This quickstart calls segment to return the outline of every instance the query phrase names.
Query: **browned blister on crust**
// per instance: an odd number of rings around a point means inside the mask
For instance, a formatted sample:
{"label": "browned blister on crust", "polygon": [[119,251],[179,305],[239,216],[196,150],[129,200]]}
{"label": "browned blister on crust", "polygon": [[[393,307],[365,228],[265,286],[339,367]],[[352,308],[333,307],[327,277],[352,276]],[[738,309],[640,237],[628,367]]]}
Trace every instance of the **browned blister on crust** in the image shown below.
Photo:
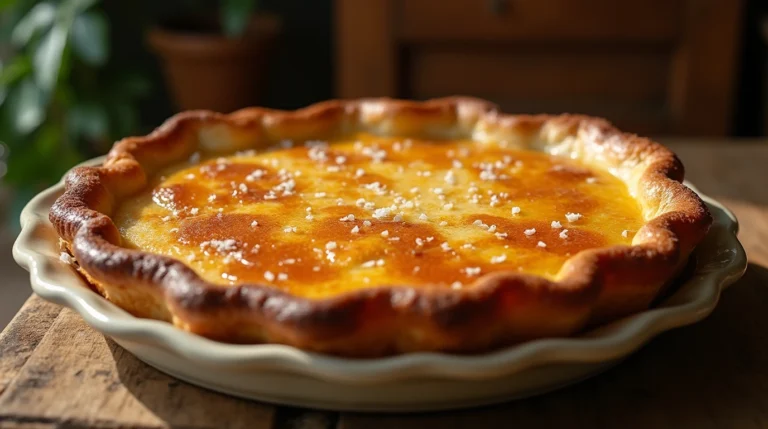
{"label": "browned blister on crust", "polygon": [[[365,357],[421,351],[476,353],[535,338],[572,335],[591,325],[603,323],[645,309],[679,273],[713,221],[699,196],[682,184],[683,167],[673,152],[647,139],[620,132],[604,120],[576,115],[549,116],[505,115],[489,102],[468,98],[447,98],[421,102],[379,99],[325,102],[292,112],[250,108],[226,115],[203,111],[179,113],[147,137],[129,137],[115,144],[103,166],[75,168],[67,177],[66,190],[51,209],[50,220],[79,265],[78,269],[101,295],[135,315],[168,321],[180,328],[220,341],[243,343],[283,343],[307,350],[339,355]],[[149,185],[147,179],[160,169],[185,160],[197,150],[216,155],[269,146],[283,139],[331,138],[359,131],[382,135],[470,138],[478,141],[506,139],[521,147],[574,156],[589,165],[611,171],[624,182],[640,204],[647,222],[637,233],[631,245],[585,250],[568,259],[555,280],[508,271],[486,274],[470,288],[458,290],[443,288],[415,288],[404,285],[357,290],[324,299],[303,298],[260,284],[242,284],[229,287],[208,283],[182,262],[169,257],[122,247],[120,235],[111,217],[120,202]]]}

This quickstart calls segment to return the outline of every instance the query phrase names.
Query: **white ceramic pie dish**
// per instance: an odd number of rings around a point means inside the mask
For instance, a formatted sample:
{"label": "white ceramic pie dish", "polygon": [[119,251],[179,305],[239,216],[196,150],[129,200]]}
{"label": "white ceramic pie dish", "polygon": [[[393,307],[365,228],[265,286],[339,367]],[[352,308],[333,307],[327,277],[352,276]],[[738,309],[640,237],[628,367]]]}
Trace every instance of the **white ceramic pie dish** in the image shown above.
{"label": "white ceramic pie dish", "polygon": [[237,345],[220,343],[182,331],[165,322],[136,318],[107,301],[91,290],[73,268],[61,262],[57,236],[48,220],[49,207],[63,191],[63,182],[37,195],[26,207],[21,216],[22,231],[13,248],[15,260],[29,271],[32,287],[39,296],[77,311],[89,325],[108,336],[145,362],[179,378],[205,387],[239,396],[284,404],[342,410],[415,411],[466,407],[503,401],[536,394],[578,381],[601,371],[630,354],[661,332],[693,323],[707,316],[715,307],[723,288],[737,280],[746,269],[747,257],[737,238],[738,224],[734,216],[719,203],[702,195],[716,219],[711,231],[694,253],[696,268],[670,296],[653,308],[576,337],[536,340],[484,355],[460,356],[431,353],[418,353],[379,359],[348,359],[326,356],[280,345]]}

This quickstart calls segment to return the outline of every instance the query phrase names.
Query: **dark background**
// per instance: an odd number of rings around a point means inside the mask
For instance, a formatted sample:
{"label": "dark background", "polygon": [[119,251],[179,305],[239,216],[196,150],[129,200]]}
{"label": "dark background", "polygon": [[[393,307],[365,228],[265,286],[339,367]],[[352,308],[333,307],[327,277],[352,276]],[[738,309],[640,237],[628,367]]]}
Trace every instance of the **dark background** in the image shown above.
{"label": "dark background", "polygon": [[[264,104],[270,108],[293,109],[333,97],[332,53],[332,0],[270,0],[261,2],[264,10],[277,14],[283,20],[283,33],[269,70],[268,87]],[[144,32],[149,27],[184,8],[188,1],[182,0],[137,0],[133,1],[107,1],[103,5],[112,26],[113,50],[113,63],[117,66],[133,67],[144,71],[152,80],[152,94],[141,103],[142,123],[146,126],[157,126],[174,111],[163,83],[158,59],[150,52],[144,39]]]}
{"label": "dark background", "polygon": [[[281,17],[284,29],[279,47],[269,71],[269,84],[264,104],[273,108],[293,109],[334,97],[333,0],[269,0],[262,2],[263,9],[275,13]],[[147,48],[143,35],[147,28],[182,9],[189,1],[181,0],[137,0],[132,2],[118,1],[104,2],[103,7],[111,19],[113,46],[113,63],[117,66],[123,65],[135,67],[145,72],[153,80],[152,95],[141,103],[141,114],[143,126],[150,127],[157,125],[174,112],[162,81],[158,60]],[[768,51],[762,29],[762,23],[768,11],[768,0],[747,0],[743,15],[742,40],[739,58],[738,75],[731,130],[732,136],[763,136],[766,131],[765,114],[768,97],[765,81],[768,76]]]}

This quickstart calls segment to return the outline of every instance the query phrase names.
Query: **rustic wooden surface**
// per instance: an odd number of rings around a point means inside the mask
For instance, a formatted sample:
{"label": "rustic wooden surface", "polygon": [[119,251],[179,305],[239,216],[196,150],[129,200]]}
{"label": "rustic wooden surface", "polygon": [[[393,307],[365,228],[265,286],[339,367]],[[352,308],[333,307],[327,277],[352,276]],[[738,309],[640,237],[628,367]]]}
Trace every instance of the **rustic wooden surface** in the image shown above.
{"label": "rustic wooden surface", "polygon": [[751,261],[745,277],[726,291],[716,311],[702,323],[663,334],[626,361],[606,373],[578,385],[542,396],[490,407],[451,412],[398,415],[340,413],[280,407],[237,399],[201,389],[171,378],[142,363],[113,342],[92,330],[73,312],[32,297],[0,336],[0,428],[74,428],[78,427],[125,428],[262,428],[353,429],[445,427],[458,428],[522,427],[645,428],[673,427],[690,428],[768,428],[768,267],[768,142],[721,142],[690,144],[668,142],[681,156],[688,167],[688,177],[706,193],[722,201],[736,213],[741,222],[741,238]]}

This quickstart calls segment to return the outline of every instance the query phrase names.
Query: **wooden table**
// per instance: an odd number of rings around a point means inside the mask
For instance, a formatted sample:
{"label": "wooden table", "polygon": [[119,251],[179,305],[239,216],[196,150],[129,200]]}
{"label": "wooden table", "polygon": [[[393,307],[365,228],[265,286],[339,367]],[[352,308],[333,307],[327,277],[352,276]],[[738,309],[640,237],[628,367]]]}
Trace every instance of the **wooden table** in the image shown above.
{"label": "wooden table", "polygon": [[410,415],[384,415],[328,412],[274,406],[239,399],[212,392],[178,381],[145,365],[110,340],[87,327],[75,313],[32,297],[0,337],[0,428],[56,427],[145,428],[173,427],[198,428],[416,428],[429,427],[456,428],[522,427],[647,428],[671,427],[692,428],[768,428],[768,224],[768,142],[723,142],[703,143],[669,142],[688,165],[688,177],[704,191],[730,207],[741,220],[741,238],[751,260],[746,276],[725,292],[716,311],[701,323],[664,334],[616,368],[581,384],[539,397],[494,406],[461,411]]}

